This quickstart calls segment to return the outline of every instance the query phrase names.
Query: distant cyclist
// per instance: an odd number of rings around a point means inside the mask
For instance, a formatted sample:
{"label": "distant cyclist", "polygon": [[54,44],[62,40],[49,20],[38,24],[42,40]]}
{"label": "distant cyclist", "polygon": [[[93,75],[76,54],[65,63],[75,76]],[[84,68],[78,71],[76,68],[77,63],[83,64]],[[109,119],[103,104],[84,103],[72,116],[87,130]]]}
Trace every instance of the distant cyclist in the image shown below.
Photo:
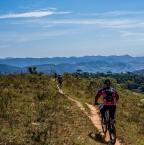
{"label": "distant cyclist", "polygon": [[55,71],[54,76],[56,82],[57,77],[57,73]]}
{"label": "distant cyclist", "polygon": [[119,99],[119,96],[115,89],[110,87],[111,81],[108,79],[107,78],[104,82],[105,85],[106,86],[100,89],[95,97],[95,105],[98,105],[97,100],[98,102],[98,99],[102,94],[103,98],[103,104],[99,107],[100,111],[104,118],[104,119],[106,123],[105,112],[105,111],[111,109],[110,111],[110,115],[113,122],[115,122],[115,117],[116,107],[116,103]]}
{"label": "distant cyclist", "polygon": [[57,79],[60,86],[61,89],[62,82],[63,80],[61,75],[59,74]]}

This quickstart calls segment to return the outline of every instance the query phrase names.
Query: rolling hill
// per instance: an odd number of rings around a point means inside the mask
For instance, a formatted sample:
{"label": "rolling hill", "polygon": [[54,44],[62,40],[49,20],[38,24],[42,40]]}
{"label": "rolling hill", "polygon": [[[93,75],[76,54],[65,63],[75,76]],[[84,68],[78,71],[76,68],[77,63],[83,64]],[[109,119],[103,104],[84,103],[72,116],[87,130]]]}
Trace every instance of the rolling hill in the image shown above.
{"label": "rolling hill", "polygon": [[132,57],[128,55],[125,55],[121,56],[94,56],[74,57],[70,57],[68,58],[64,57],[44,58],[14,58],[4,59],[0,59],[0,67],[1,73],[11,73],[23,71],[23,72],[27,72],[28,70],[28,66],[36,66],[38,72],[50,73],[52,71],[50,70],[54,70],[58,73],[62,73],[67,72],[71,73],[76,72],[77,69],[81,69],[84,72],[94,73],[99,72],[107,73],[107,71],[111,71],[113,73],[118,73],[125,72],[129,71],[132,72],[144,69],[144,57]]}
{"label": "rolling hill", "polygon": [[33,65],[51,64],[55,64],[55,65],[63,63],[76,64],[76,63],[85,62],[98,61],[115,62],[121,62],[125,63],[130,62],[135,62],[144,63],[144,57],[132,57],[128,55],[117,56],[113,55],[111,56],[91,56],[75,57],[61,57],[45,58],[12,58],[0,59],[0,64],[6,64],[11,66],[22,67]]}

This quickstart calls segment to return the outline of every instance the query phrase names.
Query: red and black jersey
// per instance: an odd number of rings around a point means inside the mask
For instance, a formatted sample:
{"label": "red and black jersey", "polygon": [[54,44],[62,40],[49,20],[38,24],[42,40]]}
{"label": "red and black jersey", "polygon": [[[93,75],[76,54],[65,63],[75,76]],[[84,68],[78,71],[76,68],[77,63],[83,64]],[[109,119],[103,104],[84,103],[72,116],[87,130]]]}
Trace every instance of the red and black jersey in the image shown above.
{"label": "red and black jersey", "polygon": [[[118,102],[119,96],[115,89],[110,87],[105,87],[100,89],[95,97],[95,103],[97,103],[98,99],[102,94],[103,97],[103,101],[104,105],[116,105],[117,100]],[[108,91],[112,93],[111,94],[113,98],[113,100],[111,102],[107,101],[108,93],[107,94]]]}
{"label": "red and black jersey", "polygon": [[58,76],[58,82],[62,82],[63,81],[61,76]]}

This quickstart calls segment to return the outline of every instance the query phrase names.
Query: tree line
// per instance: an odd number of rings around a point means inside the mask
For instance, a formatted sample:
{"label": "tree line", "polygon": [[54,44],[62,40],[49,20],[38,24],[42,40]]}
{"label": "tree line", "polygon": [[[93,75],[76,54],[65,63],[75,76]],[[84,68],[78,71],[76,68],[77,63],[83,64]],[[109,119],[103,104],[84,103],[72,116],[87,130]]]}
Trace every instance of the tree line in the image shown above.
{"label": "tree line", "polygon": [[80,75],[85,78],[91,77],[94,78],[106,77],[110,77],[116,80],[118,84],[124,84],[122,85],[123,87],[136,92],[140,93],[144,93],[144,74],[136,74],[132,72],[127,71],[126,73],[120,72],[122,73],[113,73],[110,71],[109,71],[106,73],[99,73],[101,72],[94,73],[82,72],[82,70],[78,69],[75,74],[78,75]]}

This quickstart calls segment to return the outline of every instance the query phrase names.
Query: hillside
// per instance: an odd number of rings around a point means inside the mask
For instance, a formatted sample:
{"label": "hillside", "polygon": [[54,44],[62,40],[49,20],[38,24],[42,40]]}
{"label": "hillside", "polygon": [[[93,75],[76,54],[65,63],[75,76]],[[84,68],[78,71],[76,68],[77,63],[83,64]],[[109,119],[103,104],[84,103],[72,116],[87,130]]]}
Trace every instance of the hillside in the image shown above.
{"label": "hillside", "polygon": [[[26,74],[20,73],[22,74],[8,75],[0,76],[0,114],[1,134],[0,143],[3,144],[50,144],[50,143],[55,145],[60,144],[71,144],[76,145],[89,144],[93,145],[98,144],[105,144],[105,142],[98,132],[97,128],[95,128],[91,121],[77,106],[73,101],[69,100],[66,96],[69,96],[82,103],[88,113],[90,111],[88,107],[85,103],[86,102],[93,104],[95,95],[99,89],[103,86],[104,77],[96,78],[83,78],[79,75],[75,74],[64,73],[63,78],[63,84],[62,88],[65,95],[59,93],[57,86],[57,83],[53,81],[53,76],[45,75],[46,74],[40,75],[41,74],[36,75]],[[120,140],[126,144],[139,145],[143,145],[144,140],[143,136],[144,130],[143,123],[144,113],[144,108],[139,105],[140,100],[144,98],[144,95],[132,92],[123,88],[123,85],[119,84],[118,85],[114,79],[109,78],[112,82],[112,87],[116,88],[116,89],[120,96],[120,99],[117,105],[116,124],[117,132],[117,136]],[[93,137],[89,135],[92,133]],[[98,101],[101,102],[102,98]]]}
{"label": "hillside", "polygon": [[56,64],[54,65],[65,63],[71,64],[75,64],[83,62],[94,62],[98,61],[111,62],[117,62],[128,63],[132,62],[140,63],[144,63],[144,57],[134,57],[127,55],[118,56],[114,55],[110,56],[101,56],[97,55],[99,56],[91,56],[75,57],[61,57],[45,58],[12,58],[0,59],[0,64],[4,64],[12,66],[21,67],[21,68],[32,65],[37,65],[52,64]]}
{"label": "hillside", "polygon": [[144,74],[144,69],[140,69],[142,70],[133,71],[133,73],[140,74]]}
{"label": "hillside", "polygon": [[[115,62],[97,61],[92,61],[90,62],[81,62],[73,64],[66,63],[58,64],[51,64],[35,65],[37,67],[37,71],[39,72],[50,73],[52,69],[53,70],[54,70],[58,73],[63,74],[65,72],[73,73],[77,71],[79,69],[81,69],[83,72],[94,73],[100,72],[107,73],[107,71],[111,71],[113,73],[118,73],[130,71],[131,72],[135,71],[139,69],[143,69],[144,67],[144,63],[132,62],[122,63],[124,62]],[[28,70],[28,66],[26,67],[21,68],[19,67],[15,67],[7,65],[0,65],[0,69],[2,73],[9,73],[20,72],[22,70],[23,72],[27,72]]]}
{"label": "hillside", "polygon": [[[15,145],[20,144],[25,144],[29,145],[34,144],[44,144],[48,145],[51,144],[56,145],[61,144],[65,144],[70,145],[68,144],[78,145],[87,144],[96,145],[94,144],[100,145],[105,144],[99,133],[90,120],[76,105],[76,104],[71,101],[66,97],[64,95],[60,94],[57,87],[57,83],[53,81],[53,77],[46,75],[39,75],[21,74],[19,75],[12,75],[0,76],[0,119],[1,129],[0,144],[11,144]],[[94,138],[89,137],[89,133],[93,134]]]}
{"label": "hillside", "polygon": [[0,64],[0,71],[2,74],[9,73],[16,73],[14,72],[19,73],[21,72],[21,68],[7,65],[5,64]]}

